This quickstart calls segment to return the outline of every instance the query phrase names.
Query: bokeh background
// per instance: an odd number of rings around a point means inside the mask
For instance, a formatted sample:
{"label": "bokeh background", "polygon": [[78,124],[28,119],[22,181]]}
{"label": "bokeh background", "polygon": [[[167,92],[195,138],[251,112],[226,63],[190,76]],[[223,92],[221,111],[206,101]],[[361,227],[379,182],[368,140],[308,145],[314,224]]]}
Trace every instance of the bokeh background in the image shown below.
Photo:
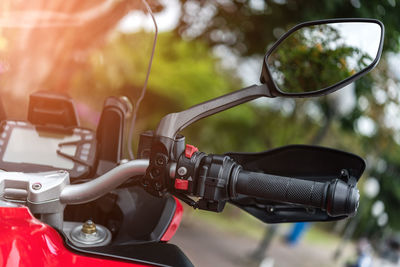
{"label": "bokeh background", "polygon": [[[259,99],[195,123],[183,132],[187,141],[207,153],[224,153],[230,151],[257,152],[290,144],[311,144],[331,147],[355,153],[367,160],[367,169],[360,182],[361,206],[356,217],[339,222],[305,225],[304,235],[288,241],[293,225],[266,226],[230,205],[222,214],[193,211],[187,206],[182,226],[173,240],[188,254],[196,266],[251,266],[313,266],[341,266],[358,260],[357,248],[372,257],[374,266],[399,266],[400,230],[400,109],[400,0],[343,0],[331,1],[309,0],[226,0],[204,1],[178,0],[152,0],[148,2],[154,11],[160,29],[146,95],[139,108],[134,135],[134,150],[141,131],[155,128],[161,117],[168,113],[180,111],[201,102],[259,82],[262,60],[267,49],[285,32],[298,23],[317,19],[351,17],[377,18],[385,24],[385,40],[382,58],[379,64],[371,73],[340,91],[317,99]],[[25,120],[29,94],[38,90],[48,90],[67,93],[75,98],[83,126],[95,127],[104,99],[111,95],[126,95],[136,105],[143,88],[154,35],[154,26],[140,1],[43,1],[5,1],[1,5],[2,15],[12,14],[11,19],[5,15],[0,21],[0,84],[1,96],[8,118]],[[38,10],[48,10],[47,17],[39,14]],[[12,10],[29,12],[30,16],[16,12]]]}

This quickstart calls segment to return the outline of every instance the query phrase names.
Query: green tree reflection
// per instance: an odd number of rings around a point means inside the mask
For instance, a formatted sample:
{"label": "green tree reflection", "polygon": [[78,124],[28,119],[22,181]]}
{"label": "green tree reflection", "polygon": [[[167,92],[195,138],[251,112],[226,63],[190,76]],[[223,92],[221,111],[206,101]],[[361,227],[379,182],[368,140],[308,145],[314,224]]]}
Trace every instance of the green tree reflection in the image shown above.
{"label": "green tree reflection", "polygon": [[357,47],[347,45],[337,29],[328,25],[317,25],[303,28],[293,33],[278,46],[268,58],[268,63],[271,74],[277,85],[281,91],[291,93],[299,93],[320,90],[335,84],[355,74],[370,64],[373,59],[366,53]]}

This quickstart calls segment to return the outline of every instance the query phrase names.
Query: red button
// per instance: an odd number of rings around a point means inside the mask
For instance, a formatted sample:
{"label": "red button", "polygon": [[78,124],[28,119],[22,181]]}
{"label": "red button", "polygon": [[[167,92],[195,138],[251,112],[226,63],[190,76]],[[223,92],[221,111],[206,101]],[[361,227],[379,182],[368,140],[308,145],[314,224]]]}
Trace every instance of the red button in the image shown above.
{"label": "red button", "polygon": [[190,159],[193,155],[194,153],[198,151],[198,148],[192,145],[186,144],[185,152],[185,156]]}
{"label": "red button", "polygon": [[188,180],[180,179],[175,179],[175,185],[174,185],[176,189],[181,190],[187,190],[188,188]]}

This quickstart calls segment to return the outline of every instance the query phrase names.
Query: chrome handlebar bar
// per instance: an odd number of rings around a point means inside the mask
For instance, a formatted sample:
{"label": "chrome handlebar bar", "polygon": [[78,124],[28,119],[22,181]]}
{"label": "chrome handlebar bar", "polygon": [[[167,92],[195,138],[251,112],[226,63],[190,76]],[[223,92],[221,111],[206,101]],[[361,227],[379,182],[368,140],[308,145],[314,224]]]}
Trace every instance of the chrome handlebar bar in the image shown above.
{"label": "chrome handlebar bar", "polygon": [[137,175],[144,175],[149,164],[149,160],[139,159],[141,160],[133,160],[118,166],[106,173],[88,182],[83,183],[79,184],[70,185],[66,185],[64,189],[62,190],[59,198],[61,203],[66,204],[80,204],[89,202],[94,200],[104,195],[117,187],[130,178]]}
{"label": "chrome handlebar bar", "polygon": [[[0,172],[0,206],[8,206],[12,203],[27,205],[32,213],[41,214],[41,220],[46,223],[58,229],[62,229],[63,221],[63,212],[67,204],[80,204],[89,202],[99,198],[114,189],[133,176],[144,175],[149,164],[148,160],[139,159],[141,160],[133,160],[118,166],[106,173],[88,182],[70,185],[69,173],[65,170],[36,173],[8,172]],[[174,173],[174,164],[171,167],[171,174]]]}
{"label": "chrome handlebar bar", "polygon": [[141,159],[139,160],[133,160],[118,166],[106,173],[88,182],[70,185],[69,174],[65,171],[55,171],[36,173],[8,172],[0,172],[0,198],[7,201],[25,204],[35,213],[54,213],[64,209],[66,204],[80,204],[92,201],[104,195],[114,189],[133,176],[145,174],[147,168],[149,164],[148,160]]}

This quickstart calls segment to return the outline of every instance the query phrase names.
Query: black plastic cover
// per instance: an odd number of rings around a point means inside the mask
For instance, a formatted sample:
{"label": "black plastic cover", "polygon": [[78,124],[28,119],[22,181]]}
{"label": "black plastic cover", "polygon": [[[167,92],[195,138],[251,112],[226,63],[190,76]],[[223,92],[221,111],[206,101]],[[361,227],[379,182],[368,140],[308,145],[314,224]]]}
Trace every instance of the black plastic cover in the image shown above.
{"label": "black plastic cover", "polygon": [[98,164],[96,174],[99,175],[103,174],[116,166],[120,162],[123,152],[124,130],[125,120],[128,108],[121,100],[115,97],[109,97],[105,100],[96,135],[98,143]]}
{"label": "black plastic cover", "polygon": [[35,125],[52,126],[64,128],[68,128],[75,127],[79,126],[79,121],[77,113],[72,99],[67,95],[59,93],[44,91],[39,91],[30,95],[30,98],[28,112],[28,121]]}
{"label": "black plastic cover", "polygon": [[232,158],[246,170],[256,172],[260,172],[275,175],[300,178],[300,179],[313,180],[324,182],[329,181],[333,178],[339,178],[342,169],[346,169],[351,177],[355,178],[358,181],[365,169],[365,161],[360,157],[354,154],[334,149],[316,146],[302,145],[290,145],[258,153],[238,153],[234,152],[225,154]]}
{"label": "black plastic cover", "polygon": [[[306,180],[324,182],[331,181],[338,178],[354,186],[360,178],[365,168],[365,161],[356,155],[338,150],[316,146],[300,145],[292,145],[257,153],[226,153],[244,168],[243,169],[249,171],[296,178]],[[298,222],[305,221],[328,221],[346,218],[346,216],[330,217],[325,210],[297,205],[274,202],[260,198],[239,195],[239,197],[230,201],[230,202],[261,220],[267,223]]]}
{"label": "black plastic cover", "polygon": [[75,246],[68,241],[66,241],[67,246],[77,252],[86,256],[99,257],[105,257],[111,260],[123,261],[127,262],[149,264],[149,265],[167,267],[192,267],[194,266],[184,253],[175,245],[164,243],[154,243],[131,245],[125,245],[90,248],[79,248]]}

